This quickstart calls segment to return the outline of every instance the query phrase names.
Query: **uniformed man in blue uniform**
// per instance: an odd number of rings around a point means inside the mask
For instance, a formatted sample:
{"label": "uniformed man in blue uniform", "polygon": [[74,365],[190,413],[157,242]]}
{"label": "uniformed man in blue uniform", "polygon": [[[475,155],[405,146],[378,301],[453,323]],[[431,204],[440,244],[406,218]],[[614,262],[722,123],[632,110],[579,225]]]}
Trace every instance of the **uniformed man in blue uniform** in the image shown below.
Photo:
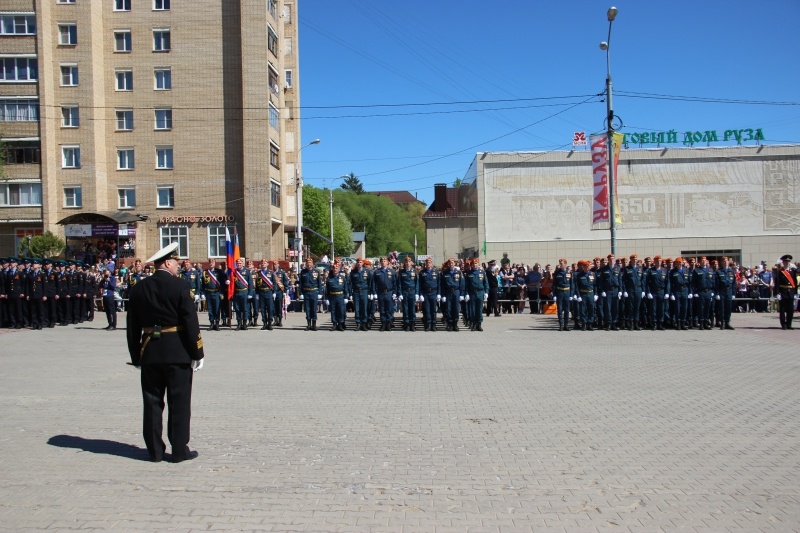
{"label": "uniformed man in blue uniform", "polygon": [[190,284],[193,299],[196,303],[200,301],[202,292],[202,286],[201,273],[197,270],[189,259],[185,259],[181,276]]}
{"label": "uniformed man in blue uniform", "polygon": [[717,302],[717,315],[720,322],[719,329],[733,330],[734,328],[730,325],[732,308],[732,302],[735,298],[736,282],[733,260],[723,256],[720,268],[715,271],[715,284],[714,291]]}
{"label": "uniformed man in blue uniform", "polygon": [[[260,306],[259,301],[259,293],[254,290],[251,297],[248,298],[248,315],[249,319],[248,326],[256,328]],[[248,259],[246,262],[246,270],[249,272],[255,288],[256,274],[257,270],[253,261]]]}
{"label": "uniformed man in blue uniform", "polygon": [[57,322],[58,316],[58,303],[55,297],[57,293],[57,280],[58,272],[52,259],[45,259],[43,271],[46,277],[45,288],[45,297],[44,302],[46,322],[46,327],[50,328],[54,328]]}
{"label": "uniformed man in blue uniform", "polygon": [[648,324],[651,330],[664,330],[665,307],[666,303],[665,298],[669,298],[669,274],[666,268],[661,267],[661,257],[656,255],[652,263],[650,257],[646,258],[646,265],[648,268],[646,272],[646,296],[648,300],[650,309],[650,323]]}
{"label": "uniformed man in blue uniform", "polygon": [[420,293],[422,300],[423,318],[425,331],[436,331],[437,311],[439,301],[441,301],[440,286],[440,273],[433,265],[433,258],[426,258],[424,267],[419,273],[419,283]]}
{"label": "uniformed man in blue uniform", "polygon": [[236,330],[247,330],[249,318],[249,300],[253,299],[254,287],[250,271],[245,268],[245,260],[241,257],[237,262],[236,268],[231,273],[231,281],[234,285],[234,291],[232,303],[236,314],[237,325]]}
{"label": "uniformed man in blue uniform", "polygon": [[572,296],[572,281],[573,273],[569,270],[567,259],[561,258],[558,262],[557,266],[553,274],[553,282],[552,287],[553,295],[556,305],[557,314],[559,327],[558,331],[569,331],[569,321],[570,303]]}
{"label": "uniformed man in blue uniform", "polygon": [[477,258],[473,262],[473,268],[466,277],[465,282],[465,286],[467,294],[465,298],[467,305],[470,310],[470,329],[473,331],[483,331],[482,327],[483,317],[483,308],[484,302],[488,300],[489,285],[485,271],[481,268]]}
{"label": "uniformed man in blue uniform", "polygon": [[323,288],[321,276],[319,272],[315,269],[313,259],[307,256],[305,266],[301,271],[298,278],[298,299],[303,301],[304,308],[307,322],[306,331],[317,331],[317,303],[322,297],[321,293]]}
{"label": "uniformed man in blue uniform", "polygon": [[271,260],[269,265],[273,272],[275,281],[274,297],[274,309],[273,313],[274,317],[274,325],[277,327],[282,327],[282,323],[284,308],[284,299],[287,288],[289,284],[289,280],[287,274],[282,269],[279,261]]}
{"label": "uniformed man in blue uniform", "polygon": [[403,331],[415,331],[416,311],[416,306],[419,294],[419,281],[412,257],[407,255],[404,260],[404,264],[397,273],[398,279],[398,297],[403,315]]}
{"label": "uniformed man in blue uniform", "polygon": [[267,259],[262,259],[259,269],[253,272],[256,299],[258,303],[258,309],[262,318],[262,326],[261,330],[273,330],[273,325],[276,294],[275,290],[276,282],[274,273],[269,267],[269,263]]}
{"label": "uniformed man in blue uniform", "polygon": [[618,331],[619,315],[619,297],[621,292],[620,271],[620,267],[616,264],[614,254],[608,254],[606,264],[601,267],[598,272],[598,289],[600,300],[602,302],[606,330]]}
{"label": "uniformed man in blue uniform", "polygon": [[331,331],[344,331],[346,318],[346,306],[350,292],[348,275],[341,270],[340,260],[335,259],[331,271],[325,283],[325,297],[330,311],[332,326]]}
{"label": "uniformed man in blue uniform", "polygon": [[711,330],[711,308],[713,300],[713,292],[715,283],[714,276],[714,272],[710,267],[708,259],[704,256],[702,256],[692,272],[692,290],[694,294],[693,298],[695,310],[694,319],[699,330],[700,329]]}
{"label": "uniformed man in blue uniform", "polygon": [[9,317],[10,327],[16,329],[20,329],[24,327],[23,309],[22,302],[26,297],[26,283],[24,274],[19,268],[18,259],[11,256],[9,269],[6,276],[7,298],[9,310]]}
{"label": "uniformed man in blue uniform", "polygon": [[397,299],[397,276],[395,272],[388,264],[388,259],[385,257],[380,257],[380,268],[376,269],[373,274],[373,299],[377,301],[378,310],[380,314],[381,326],[379,331],[389,331],[393,328],[394,312],[394,303]]}
{"label": "uniformed man in blue uniform", "polygon": [[221,295],[222,291],[226,290],[226,277],[221,277],[221,272],[217,267],[215,258],[208,258],[208,267],[204,269],[200,277],[200,288],[201,298],[205,298],[209,320],[209,325],[208,330],[220,331],[220,315]]}
{"label": "uniformed man in blue uniform", "polygon": [[623,259],[622,281],[623,289],[623,300],[625,304],[625,318],[628,330],[640,331],[640,310],[643,294],[643,275],[641,267],[636,264],[637,254],[631,254],[629,263]]}
{"label": "uniformed man in blue uniform", "polygon": [[670,273],[670,299],[674,304],[674,317],[673,315],[674,326],[676,330],[688,330],[687,323],[687,311],[689,288],[691,281],[687,271],[683,266],[683,261],[682,257],[677,257],[674,261],[674,265]]}
{"label": "uniformed man in blue uniform", "polygon": [[370,292],[372,272],[364,268],[364,263],[362,258],[358,258],[355,265],[351,270],[349,276],[350,297],[353,302],[356,327],[356,331],[367,331],[368,315],[368,306],[371,296]]}
{"label": "uniformed man in blue uniform", "polygon": [[574,291],[574,296],[578,304],[578,311],[580,327],[582,331],[593,331],[595,302],[599,299],[596,294],[596,283],[597,285],[596,273],[590,270],[590,262],[582,260],[578,262],[578,271],[573,275]]}

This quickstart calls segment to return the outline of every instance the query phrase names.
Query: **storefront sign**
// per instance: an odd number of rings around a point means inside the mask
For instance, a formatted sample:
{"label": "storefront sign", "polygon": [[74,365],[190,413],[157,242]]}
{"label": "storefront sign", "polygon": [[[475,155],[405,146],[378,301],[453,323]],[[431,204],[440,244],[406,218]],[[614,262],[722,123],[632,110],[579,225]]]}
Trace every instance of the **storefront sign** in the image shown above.
{"label": "storefront sign", "polygon": [[131,238],[136,236],[136,224],[122,224],[106,223],[104,224],[71,224],[65,225],[65,236],[69,238],[107,237],[115,237],[119,236]]}
{"label": "storefront sign", "polygon": [[219,223],[234,222],[236,218],[232,215],[206,215],[200,216],[193,215],[189,216],[163,216],[159,218],[158,223],[162,224],[181,223],[179,224],[194,223]]}
{"label": "storefront sign", "polygon": [[79,238],[84,237],[88,237],[92,236],[92,228],[91,224],[69,224],[65,226],[65,236],[72,238],[77,237]]}
{"label": "storefront sign", "polygon": [[725,130],[721,133],[715,130],[678,132],[671,130],[662,132],[625,133],[623,144],[676,144],[680,142],[686,146],[692,146],[697,143],[724,142],[735,141],[740,144],[744,141],[760,141],[765,139],[762,129],[749,129]]}

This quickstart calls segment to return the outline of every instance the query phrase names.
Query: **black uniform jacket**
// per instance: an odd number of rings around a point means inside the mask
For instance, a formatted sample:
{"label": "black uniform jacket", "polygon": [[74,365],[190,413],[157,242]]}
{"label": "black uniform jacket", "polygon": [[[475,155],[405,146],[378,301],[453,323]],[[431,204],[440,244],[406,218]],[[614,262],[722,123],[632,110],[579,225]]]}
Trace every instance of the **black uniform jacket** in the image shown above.
{"label": "black uniform jacket", "polygon": [[[127,337],[129,351],[133,365],[148,364],[188,364],[193,360],[203,359],[204,354],[197,313],[189,282],[158,269],[155,274],[137,283],[131,291],[127,315]],[[180,331],[173,333],[162,333],[160,339],[148,339],[149,335],[142,328],[151,328],[157,324],[163,329],[178,327]]]}

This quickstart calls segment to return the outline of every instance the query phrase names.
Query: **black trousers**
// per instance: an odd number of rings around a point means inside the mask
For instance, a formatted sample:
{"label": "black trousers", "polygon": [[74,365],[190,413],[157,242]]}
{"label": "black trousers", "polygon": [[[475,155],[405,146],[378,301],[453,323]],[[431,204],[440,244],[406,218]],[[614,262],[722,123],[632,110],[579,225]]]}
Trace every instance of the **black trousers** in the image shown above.
{"label": "black trousers", "polygon": [[191,396],[193,372],[189,364],[146,364],[141,366],[141,383],[144,407],[143,416],[143,435],[150,457],[157,460],[162,459],[166,447],[162,437],[163,427],[163,412],[165,405],[164,398],[166,393],[168,411],[168,439],[171,445],[173,459],[185,459],[188,453],[188,444],[190,436]]}
{"label": "black trousers", "polygon": [[117,322],[116,299],[112,296],[104,296],[103,299],[104,306],[109,326],[116,327]]}

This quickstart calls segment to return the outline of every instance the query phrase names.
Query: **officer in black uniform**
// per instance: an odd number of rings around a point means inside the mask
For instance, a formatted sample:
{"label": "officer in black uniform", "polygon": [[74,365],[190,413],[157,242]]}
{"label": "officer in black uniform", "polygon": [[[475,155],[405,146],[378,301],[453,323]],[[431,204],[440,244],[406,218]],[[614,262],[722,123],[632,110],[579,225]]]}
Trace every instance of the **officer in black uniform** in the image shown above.
{"label": "officer in black uniform", "polygon": [[570,304],[573,294],[573,286],[572,273],[569,269],[567,259],[561,258],[553,275],[553,283],[552,287],[553,293],[553,297],[556,303],[559,327],[558,331],[569,331],[569,320]]}
{"label": "officer in black uniform", "polygon": [[22,300],[26,297],[25,287],[26,283],[24,273],[19,269],[17,258],[13,257],[10,260],[10,266],[6,278],[6,291],[9,310],[9,317],[10,327],[16,329],[21,329],[24,325]]}
{"label": "officer in black uniform", "polygon": [[143,435],[151,461],[158,462],[163,459],[166,446],[162,438],[164,396],[166,392],[169,411],[168,424],[168,438],[172,447],[172,463],[197,458],[197,452],[189,450],[192,382],[193,372],[202,368],[204,353],[197,315],[189,283],[178,276],[178,243],[174,243],[158,251],[148,262],[155,262],[156,274],[137,284],[131,292],[127,316],[127,341],[132,364],[141,370],[141,383],[144,405]]}
{"label": "officer in black uniform", "polygon": [[779,312],[780,323],[782,329],[793,330],[792,323],[794,308],[794,303],[797,293],[797,280],[798,272],[797,268],[791,265],[793,257],[787,254],[781,257],[781,266],[775,270],[775,282],[778,288]]}
{"label": "officer in black uniform", "polygon": [[50,328],[54,328],[57,320],[58,312],[56,296],[57,292],[57,280],[58,272],[52,259],[44,259],[44,271],[46,277],[45,286],[45,292],[43,300],[45,309],[46,327]]}
{"label": "officer in black uniform", "polygon": [[42,260],[39,258],[32,258],[33,269],[29,272],[27,280],[28,286],[26,293],[26,300],[28,301],[31,319],[31,328],[34,330],[41,330],[46,323],[46,319],[44,303],[46,299],[45,293],[46,275],[41,269],[41,264]]}

